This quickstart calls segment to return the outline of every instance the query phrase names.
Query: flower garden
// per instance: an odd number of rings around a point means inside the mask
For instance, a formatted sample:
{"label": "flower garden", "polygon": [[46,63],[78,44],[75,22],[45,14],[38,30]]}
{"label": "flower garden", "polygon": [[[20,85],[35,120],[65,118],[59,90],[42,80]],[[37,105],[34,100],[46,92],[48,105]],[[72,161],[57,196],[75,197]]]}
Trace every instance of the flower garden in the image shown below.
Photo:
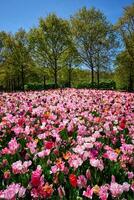
{"label": "flower garden", "polygon": [[124,93],[112,91],[105,91],[82,89],[66,89],[62,90],[58,89],[45,91],[33,92],[4,93],[0,95],[0,199],[12,200],[19,199],[28,199],[76,200],[96,199],[105,200],[117,199],[120,200],[134,200],[134,105],[134,94],[130,93]]}

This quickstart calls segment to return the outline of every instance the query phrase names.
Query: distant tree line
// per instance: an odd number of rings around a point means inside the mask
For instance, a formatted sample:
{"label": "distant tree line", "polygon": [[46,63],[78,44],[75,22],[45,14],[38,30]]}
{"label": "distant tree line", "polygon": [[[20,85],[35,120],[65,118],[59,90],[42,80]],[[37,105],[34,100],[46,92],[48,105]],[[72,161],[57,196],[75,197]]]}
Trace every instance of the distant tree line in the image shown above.
{"label": "distant tree line", "polygon": [[61,85],[67,87],[82,85],[81,87],[87,84],[93,88],[95,87],[100,88],[102,81],[106,82],[109,80],[116,82],[117,88],[131,91],[134,90],[134,3],[124,9],[123,15],[114,26],[109,22],[103,12],[94,8],[88,9],[84,7],[68,20],[60,18],[55,14],[50,14],[45,18],[40,18],[38,27],[32,28],[27,32],[21,28],[14,34],[3,32],[5,31],[0,32],[0,88],[9,91],[16,91],[20,90],[25,91],[31,84],[31,88],[37,85],[41,88],[56,88]]}

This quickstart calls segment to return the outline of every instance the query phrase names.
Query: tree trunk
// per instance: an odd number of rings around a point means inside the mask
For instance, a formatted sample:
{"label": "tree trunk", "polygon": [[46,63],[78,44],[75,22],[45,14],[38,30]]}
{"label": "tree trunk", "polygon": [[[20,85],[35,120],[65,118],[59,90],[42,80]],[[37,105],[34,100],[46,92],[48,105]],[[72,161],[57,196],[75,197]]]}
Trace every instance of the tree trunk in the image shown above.
{"label": "tree trunk", "polygon": [[16,91],[16,81],[14,77],[13,81],[14,85],[14,91]]}
{"label": "tree trunk", "polygon": [[68,78],[68,86],[71,88],[72,75],[71,63],[69,63]]}
{"label": "tree trunk", "polygon": [[54,72],[54,80],[55,88],[57,88],[57,69],[55,69]]}
{"label": "tree trunk", "polygon": [[20,78],[18,74],[17,83],[17,89],[20,90]]}
{"label": "tree trunk", "polygon": [[98,65],[97,72],[97,87],[99,88],[100,76],[99,67]]}
{"label": "tree trunk", "polygon": [[6,87],[5,88],[7,93],[9,89],[9,79],[7,79],[6,82]]}
{"label": "tree trunk", "polygon": [[54,70],[54,78],[55,88],[59,87],[58,86],[57,81],[57,59],[55,57]]}
{"label": "tree trunk", "polygon": [[6,80],[5,86],[5,90],[6,92],[8,88],[8,84]]}
{"label": "tree trunk", "polygon": [[132,67],[130,68],[129,77],[128,90],[129,91],[131,92],[133,89],[133,81],[131,71]]}
{"label": "tree trunk", "polygon": [[44,89],[46,89],[46,76],[44,74]]}
{"label": "tree trunk", "polygon": [[11,79],[9,79],[8,84],[8,90],[10,93],[11,89]]}
{"label": "tree trunk", "polygon": [[91,84],[93,88],[94,80],[94,70],[92,65],[91,68]]}
{"label": "tree trunk", "polygon": [[14,82],[12,78],[11,80],[11,90],[13,93],[14,89]]}
{"label": "tree trunk", "polygon": [[22,87],[22,91],[24,91],[24,68],[25,67],[21,66],[21,75]]}

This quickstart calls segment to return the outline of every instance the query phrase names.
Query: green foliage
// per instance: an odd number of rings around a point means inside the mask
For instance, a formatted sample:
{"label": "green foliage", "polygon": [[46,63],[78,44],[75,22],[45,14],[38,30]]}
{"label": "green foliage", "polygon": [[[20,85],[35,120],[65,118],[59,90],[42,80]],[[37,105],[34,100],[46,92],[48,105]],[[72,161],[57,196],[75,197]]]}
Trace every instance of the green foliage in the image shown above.
{"label": "green foliage", "polygon": [[77,85],[78,90],[79,89],[86,88],[97,88],[97,86],[95,82],[93,84],[91,83],[87,83],[83,82],[85,83],[81,83]]}
{"label": "green foliage", "polygon": [[59,70],[62,68],[61,63],[61,58],[63,54],[68,48],[68,46],[70,42],[70,30],[68,21],[57,17],[55,14],[49,14],[45,19],[41,18],[39,22],[39,27],[35,29],[31,29],[30,33],[29,34],[29,38],[31,49],[31,51],[34,56],[36,61],[40,63],[43,66],[50,68],[56,87],[58,83],[58,82],[57,78]]}
{"label": "green foliage", "polygon": [[60,135],[63,141],[64,140],[68,140],[68,136],[69,138],[67,131],[66,130],[62,130],[60,133]]}
{"label": "green foliage", "polygon": [[44,89],[42,84],[36,83],[27,83],[29,84],[25,85],[25,90],[43,90]]}
{"label": "green foliage", "polygon": [[78,11],[72,18],[71,20],[72,24],[72,31],[74,35],[76,46],[78,50],[81,59],[84,64],[92,71],[91,75],[91,79],[92,85],[93,87],[94,77],[94,71],[97,70],[98,74],[97,79],[98,77],[98,85],[99,83],[99,74],[102,69],[106,70],[109,65],[110,67],[109,63],[115,51],[115,48],[117,48],[116,38],[113,29],[112,25],[108,22],[105,16],[101,11],[94,8],[88,9],[84,7]]}
{"label": "green foliage", "polygon": [[44,86],[43,84],[37,83],[29,83],[25,85],[25,90],[34,90],[32,91],[37,90],[51,89],[54,89],[55,88],[55,84],[47,84]]}
{"label": "green foliage", "polygon": [[33,67],[34,65],[34,63],[29,53],[29,48],[28,44],[27,35],[25,31],[21,29],[14,35],[6,33],[0,35],[0,42],[2,39],[3,44],[0,56],[3,58],[2,66],[4,69],[4,81],[8,82],[7,90],[8,89],[20,89],[24,90],[24,86],[26,77],[32,65]]}
{"label": "green foliage", "polygon": [[99,84],[99,88],[98,85],[94,82],[92,86],[92,83],[82,83],[77,85],[77,88],[81,89],[82,88],[87,88],[102,89],[116,89],[116,84],[114,81],[111,81],[107,82],[102,82]]}
{"label": "green foliage", "polygon": [[116,28],[120,34],[122,40],[124,45],[124,47],[127,51],[129,55],[133,61],[134,63],[134,2],[133,4],[124,8],[123,16],[118,20],[118,22],[115,27],[116,27]]}
{"label": "green foliage", "polygon": [[[123,15],[113,29],[113,24],[110,24],[103,12],[94,8],[87,9],[85,7],[81,9],[69,20],[65,20],[59,17],[55,14],[50,14],[45,18],[40,18],[39,24],[36,28],[32,28],[28,33],[24,29],[20,29],[14,34],[4,32],[0,32],[0,90],[12,91],[23,90],[36,90],[49,89],[61,87],[64,88],[68,87],[85,88],[112,89],[123,89],[133,91],[134,89],[134,25],[133,21],[134,17],[134,3],[124,9]],[[117,52],[119,51],[119,40],[121,41],[120,46],[123,46],[123,50],[116,56]],[[114,59],[115,61],[115,70],[111,67]],[[88,71],[85,66],[89,69]]]}
{"label": "green foliage", "polygon": [[99,84],[99,88],[102,89],[116,89],[116,85],[115,81],[112,81],[108,82],[102,82]]}
{"label": "green foliage", "polygon": [[130,91],[134,89],[134,63],[131,56],[129,55],[127,51],[123,51],[119,54],[118,55],[116,59],[116,63],[117,65],[115,73],[115,79],[117,83],[117,86],[119,89],[130,90]]}
{"label": "green foliage", "polygon": [[117,83],[118,88],[127,90],[132,91],[134,90],[134,4],[131,5],[124,8],[123,16],[118,20],[118,22],[115,27],[119,34],[124,48],[117,57],[116,60],[116,66],[115,79]]}

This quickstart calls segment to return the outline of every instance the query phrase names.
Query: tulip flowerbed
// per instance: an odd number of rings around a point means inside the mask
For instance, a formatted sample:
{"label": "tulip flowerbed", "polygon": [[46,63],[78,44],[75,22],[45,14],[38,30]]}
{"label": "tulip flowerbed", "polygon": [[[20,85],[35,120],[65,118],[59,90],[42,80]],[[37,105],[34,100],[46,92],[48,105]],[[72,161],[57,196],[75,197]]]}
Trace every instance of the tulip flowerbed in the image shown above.
{"label": "tulip flowerbed", "polygon": [[104,200],[118,199],[119,200],[134,200],[134,105],[134,94],[130,93],[125,93],[110,91],[102,91],[82,89],[65,89],[64,91],[56,90],[35,92],[15,93],[4,93],[0,95],[0,199],[24,199],[28,200],[32,199],[73,200],[91,199],[95,200],[99,199]]}

